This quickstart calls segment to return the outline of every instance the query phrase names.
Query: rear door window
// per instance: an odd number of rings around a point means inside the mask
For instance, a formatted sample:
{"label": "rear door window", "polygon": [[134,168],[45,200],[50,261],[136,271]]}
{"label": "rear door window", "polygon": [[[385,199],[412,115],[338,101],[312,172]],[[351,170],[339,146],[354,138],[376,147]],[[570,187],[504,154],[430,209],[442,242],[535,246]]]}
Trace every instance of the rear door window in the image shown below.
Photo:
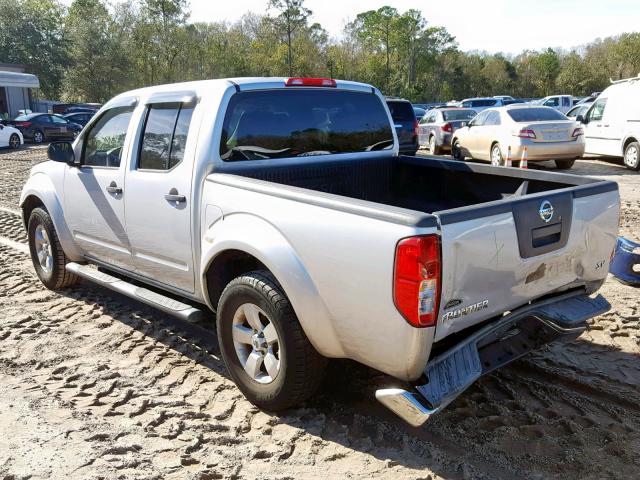
{"label": "rear door window", "polygon": [[138,169],[157,170],[170,170],[182,161],[193,108],[185,108],[179,103],[164,103],[149,106],[147,113],[140,150],[138,165]]}
{"label": "rear door window", "polygon": [[[224,119],[220,148],[221,158],[225,161],[234,161],[359,152],[389,149],[393,148],[393,135],[388,116],[379,97],[371,93],[324,89],[287,88],[283,89],[239,92],[231,97]],[[406,103],[412,114],[411,104]]]}
{"label": "rear door window", "polygon": [[488,126],[491,125],[491,126],[495,126],[500,125],[500,116],[498,112],[494,110],[495,111],[490,111],[486,119],[484,124]]}

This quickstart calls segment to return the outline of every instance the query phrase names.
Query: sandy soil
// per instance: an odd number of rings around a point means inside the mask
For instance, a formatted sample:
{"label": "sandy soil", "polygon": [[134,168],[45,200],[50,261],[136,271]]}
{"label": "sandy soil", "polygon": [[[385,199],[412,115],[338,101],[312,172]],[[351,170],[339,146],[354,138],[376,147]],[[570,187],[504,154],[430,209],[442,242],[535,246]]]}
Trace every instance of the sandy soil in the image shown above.
{"label": "sandy soil", "polygon": [[[307,478],[459,479],[474,478],[571,479],[637,478],[640,470],[640,291],[609,279],[601,291],[614,306],[610,312],[592,321],[590,330],[572,344],[555,345],[484,378],[420,429],[409,428],[378,404],[373,397],[374,386],[389,381],[385,376],[349,362],[336,362],[322,393],[303,407],[278,416],[263,413],[247,402],[227,377],[210,325],[189,326],[88,282],[58,293],[45,290],[36,279],[26,252],[26,240],[17,211],[18,194],[31,166],[44,159],[44,148],[31,147],[17,152],[0,152],[0,438],[0,479],[125,479]],[[614,161],[582,160],[572,172],[612,179],[620,183],[622,203],[621,233],[637,240],[640,236],[640,177]]]}

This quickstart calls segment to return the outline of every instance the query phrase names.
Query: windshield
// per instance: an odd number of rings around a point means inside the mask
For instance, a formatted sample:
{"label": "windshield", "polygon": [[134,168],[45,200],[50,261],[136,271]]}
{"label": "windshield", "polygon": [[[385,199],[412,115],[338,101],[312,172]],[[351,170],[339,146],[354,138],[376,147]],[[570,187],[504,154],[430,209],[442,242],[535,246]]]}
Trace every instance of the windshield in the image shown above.
{"label": "windshield", "polygon": [[477,112],[475,110],[467,109],[469,110],[446,110],[442,112],[445,121],[466,120],[470,120],[476,116]]}
{"label": "windshield", "polygon": [[224,119],[220,150],[222,160],[229,161],[276,158],[356,152],[389,149],[393,148],[393,135],[387,114],[379,97],[370,93],[335,90],[306,89],[302,88],[239,92],[232,96]]}
{"label": "windshield", "polygon": [[521,108],[509,110],[508,111],[509,116],[516,122],[524,122],[547,121],[556,121],[567,120],[567,118],[561,113],[554,109],[545,107],[539,108]]}

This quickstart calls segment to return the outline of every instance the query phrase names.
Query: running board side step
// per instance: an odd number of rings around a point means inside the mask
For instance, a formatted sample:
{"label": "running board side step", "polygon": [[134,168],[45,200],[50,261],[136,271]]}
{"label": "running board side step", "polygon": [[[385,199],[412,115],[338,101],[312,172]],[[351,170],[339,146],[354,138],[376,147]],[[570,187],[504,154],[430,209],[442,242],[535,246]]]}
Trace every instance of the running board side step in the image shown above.
{"label": "running board side step", "polygon": [[376,390],[376,399],[414,427],[421,426],[432,415],[446,407],[480,377],[506,365],[527,354],[555,341],[576,339],[586,328],[586,321],[609,310],[611,306],[601,295],[591,298],[582,292],[578,291],[524,306],[483,327],[450,349],[429,361],[421,378],[428,380],[423,384],[415,384],[409,389],[393,388]]}
{"label": "running board side step", "polygon": [[192,306],[150,290],[143,287],[136,286],[121,279],[100,271],[87,265],[81,265],[77,263],[67,263],[66,270],[88,280],[139,301],[185,321],[194,323],[205,319],[205,312]]}

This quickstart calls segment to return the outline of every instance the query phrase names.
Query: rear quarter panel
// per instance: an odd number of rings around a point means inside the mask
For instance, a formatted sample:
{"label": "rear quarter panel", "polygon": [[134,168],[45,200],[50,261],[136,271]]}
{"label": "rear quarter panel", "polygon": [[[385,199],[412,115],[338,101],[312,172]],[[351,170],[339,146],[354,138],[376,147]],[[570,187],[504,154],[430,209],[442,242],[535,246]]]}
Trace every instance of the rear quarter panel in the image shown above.
{"label": "rear quarter panel", "polygon": [[[203,221],[203,269],[210,260],[229,247],[245,249],[257,257],[273,272],[291,301],[302,326],[315,348],[325,356],[350,358],[402,379],[416,379],[427,363],[434,332],[434,328],[418,329],[410,326],[399,313],[393,303],[393,270],[396,244],[400,238],[433,231],[395,224],[350,213],[216,183],[214,173],[205,184],[204,200],[218,212],[214,222]],[[264,237],[273,237],[274,242],[262,242]]]}

